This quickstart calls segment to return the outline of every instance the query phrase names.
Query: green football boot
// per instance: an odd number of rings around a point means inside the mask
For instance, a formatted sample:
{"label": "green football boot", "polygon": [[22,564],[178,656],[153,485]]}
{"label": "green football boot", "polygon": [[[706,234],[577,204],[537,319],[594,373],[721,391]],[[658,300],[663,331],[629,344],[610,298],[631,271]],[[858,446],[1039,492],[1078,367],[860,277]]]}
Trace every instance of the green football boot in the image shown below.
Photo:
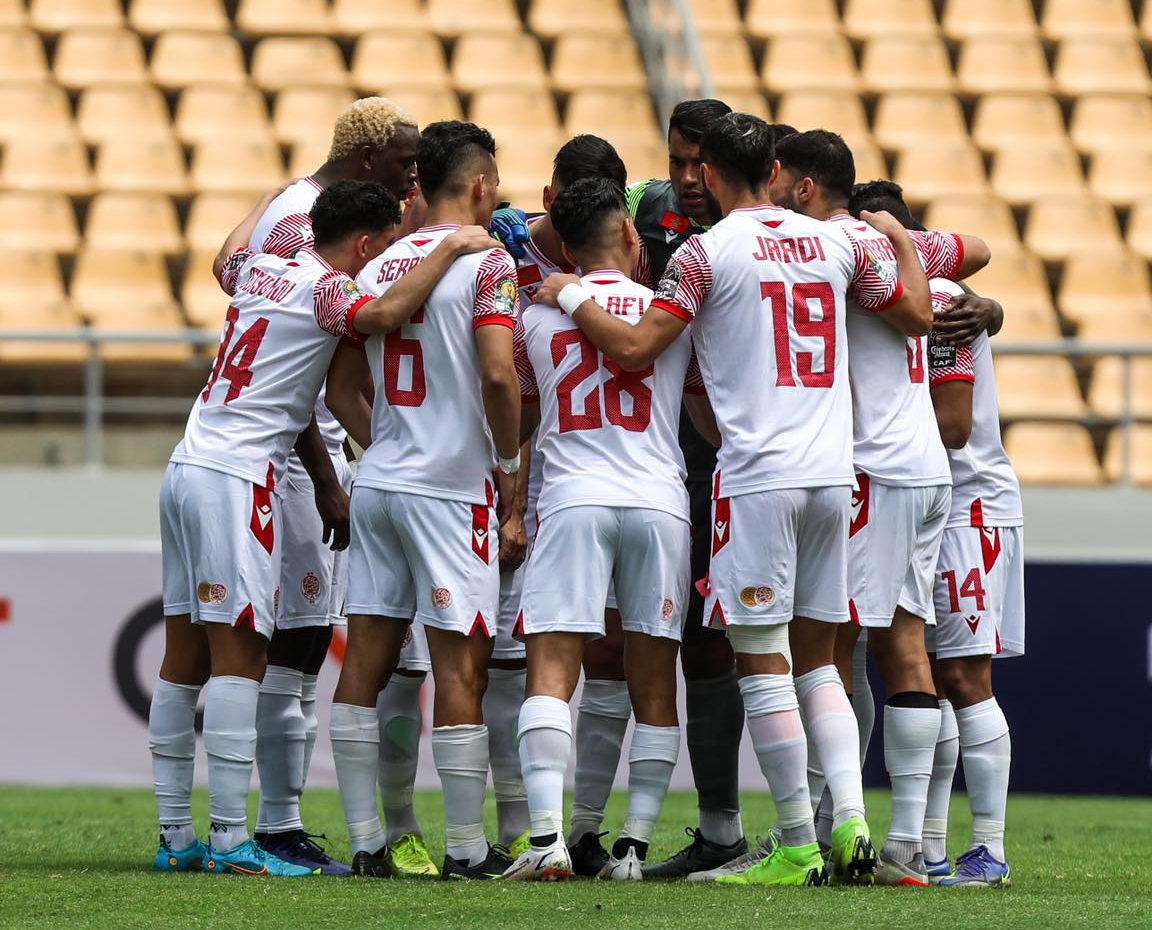
{"label": "green football boot", "polygon": [[766,857],[753,864],[745,871],[739,874],[720,875],[716,879],[716,884],[741,885],[803,886],[817,886],[828,884],[827,872],[817,842],[797,847],[778,846]]}
{"label": "green football boot", "polygon": [[389,845],[397,877],[406,878],[435,878],[439,876],[439,870],[432,860],[422,837],[418,834],[409,832],[398,837]]}
{"label": "green football boot", "polygon": [[833,830],[831,851],[829,857],[829,873],[832,884],[874,885],[877,866],[877,855],[871,840],[868,825],[862,818],[851,818]]}

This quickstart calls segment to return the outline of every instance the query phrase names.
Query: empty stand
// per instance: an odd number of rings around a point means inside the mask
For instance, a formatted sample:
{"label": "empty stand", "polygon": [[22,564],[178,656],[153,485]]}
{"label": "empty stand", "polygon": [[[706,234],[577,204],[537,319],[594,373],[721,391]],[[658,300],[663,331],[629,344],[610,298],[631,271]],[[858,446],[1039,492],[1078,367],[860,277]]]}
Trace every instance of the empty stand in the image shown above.
{"label": "empty stand", "polygon": [[0,141],[33,135],[42,138],[70,137],[74,132],[68,96],[58,85],[45,82],[28,83],[0,84]]}
{"label": "empty stand", "polygon": [[951,94],[905,91],[885,94],[877,105],[874,130],[877,141],[886,149],[902,149],[911,145],[968,141],[962,108],[958,100]]}
{"label": "empty stand", "polygon": [[612,141],[625,137],[649,140],[662,137],[661,131],[657,124],[651,101],[647,93],[633,92],[624,94],[607,91],[586,91],[574,93],[568,102],[565,123],[565,133],[570,136],[579,133],[594,133]]}
{"label": "empty stand", "polygon": [[[278,147],[271,141],[242,140],[227,147],[209,143],[198,145],[193,153],[190,175],[195,189],[205,191],[262,192],[284,182],[284,168]],[[323,149],[327,152],[327,139]]]}
{"label": "empty stand", "polygon": [[1122,39],[1133,39],[1137,33],[1130,0],[1045,0],[1041,26],[1046,37],[1056,41],[1093,36]]}
{"label": "empty stand", "polygon": [[449,87],[399,87],[394,89],[386,87],[379,90],[380,95],[390,98],[415,117],[421,127],[433,122],[444,120],[463,119],[463,112],[458,95]]}
{"label": "empty stand", "polygon": [[911,90],[928,91],[949,91],[953,89],[954,79],[946,48],[941,40],[934,35],[919,36],[885,35],[871,39],[865,46],[860,67],[861,77],[866,90],[876,93]]}
{"label": "empty stand", "polygon": [[841,28],[835,0],[807,0],[801,3],[781,3],[776,0],[749,0],[745,17],[745,24],[749,34],[760,39],[776,39],[786,35],[790,37],[805,33],[828,34],[837,33]]}
{"label": "empty stand", "polygon": [[95,196],[89,208],[85,230],[85,237],[87,246],[114,249],[135,249],[177,254],[183,250],[184,244],[175,207],[171,198],[160,194],[106,192]]}
{"label": "empty stand", "polygon": [[291,150],[287,174],[288,177],[301,177],[310,175],[326,162],[330,149],[330,139],[326,137],[315,136],[303,139],[296,143]]}
{"label": "empty stand", "polygon": [[1152,260],[1152,200],[1140,200],[1133,204],[1129,217],[1126,238],[1127,245],[1133,252],[1147,260]]}
{"label": "empty stand", "polygon": [[406,86],[441,88],[450,82],[443,47],[433,35],[421,33],[407,34],[395,34],[391,32],[372,32],[362,36],[356,44],[351,67],[352,83],[362,92],[375,93],[386,87],[395,92]]}
{"label": "empty stand", "polygon": [[0,194],[0,251],[32,249],[42,252],[71,253],[78,247],[80,239],[75,210],[67,195],[58,192],[8,191]]}
{"label": "empty stand", "polygon": [[1027,204],[1044,197],[1076,195],[1084,190],[1085,184],[1079,157],[1065,140],[1054,144],[1025,144],[1004,148],[997,153],[991,175],[991,185],[994,192],[1010,204],[1018,206]]}
{"label": "empty stand", "polygon": [[768,44],[761,73],[762,82],[769,90],[782,93],[794,90],[832,90],[856,92],[860,89],[860,81],[851,47],[844,37],[835,33],[775,36]]}
{"label": "empty stand", "polygon": [[223,31],[230,27],[223,0],[182,0],[178,4],[168,0],[132,0],[129,10],[129,18],[131,27],[145,36],[152,36],[168,30],[192,30]]}
{"label": "empty stand", "polygon": [[545,133],[551,138],[560,132],[560,123],[555,101],[551,93],[543,89],[498,88],[479,91],[473,96],[469,112],[469,120],[490,130],[497,138],[498,143],[505,137],[515,137],[537,133]]}
{"label": "empty stand", "polygon": [[513,0],[426,0],[428,27],[436,34],[451,38],[485,32],[506,33],[518,33],[523,29]]}
{"label": "empty stand", "polygon": [[[45,251],[28,251],[26,245],[0,250],[0,329],[18,329],[60,330],[78,328],[82,321],[66,297],[59,263],[55,255]],[[7,338],[0,341],[0,361],[7,364],[50,365],[62,363],[80,363],[87,355],[87,346],[77,343],[23,342]]]}
{"label": "empty stand", "polygon": [[427,29],[427,17],[422,0],[334,0],[331,12],[333,29],[339,35],[356,38],[368,31],[386,29],[395,32],[411,31],[422,32]]}
{"label": "empty stand", "polygon": [[1081,152],[1094,152],[1111,148],[1131,147],[1146,147],[1147,140],[1152,139],[1152,101],[1146,95],[1132,94],[1094,94],[1080,97],[1074,105],[1068,134]]}
{"label": "empty stand", "polygon": [[848,35],[858,39],[868,39],[898,35],[935,36],[937,32],[937,23],[931,0],[846,0],[843,13],[843,28]]}
{"label": "empty stand", "polygon": [[48,77],[47,59],[43,41],[39,35],[33,31],[21,28],[0,29],[0,82],[29,81],[42,81]]}
{"label": "empty stand", "polygon": [[1118,481],[1127,476],[1133,483],[1145,486],[1152,485],[1152,424],[1135,424],[1128,437],[1129,446],[1125,444],[1124,427],[1115,428],[1109,435],[1105,451],[1105,470],[1110,481]]}
{"label": "empty stand", "polygon": [[316,36],[303,37],[271,37],[260,40],[252,53],[252,81],[264,91],[277,91],[285,87],[299,84],[302,75],[307,75],[310,84],[341,87],[347,85],[348,77],[340,47],[331,38]]}
{"label": "empty stand", "polygon": [[1093,316],[1125,316],[1147,310],[1152,300],[1147,263],[1132,254],[1092,254],[1074,256],[1066,264],[1059,292],[1059,307],[1062,314],[1073,322],[1081,323]]}
{"label": "empty stand", "polygon": [[648,83],[634,40],[630,34],[609,37],[574,33],[560,36],[557,40],[552,57],[551,72],[553,87],[563,92],[603,88],[621,91],[647,91]]}
{"label": "empty stand", "polygon": [[1063,118],[1058,102],[1048,94],[1008,92],[987,94],[978,99],[973,120],[972,138],[983,149],[998,149],[1010,146],[1023,146],[1031,144],[1064,144],[1066,137]]}
{"label": "empty stand", "polygon": [[1020,249],[1020,238],[1011,210],[1001,199],[991,196],[950,196],[936,197],[928,204],[923,216],[923,221],[929,228],[947,230],[977,235],[984,239],[992,250],[994,262],[998,261],[1002,252],[1014,253]]}
{"label": "empty stand", "polygon": [[[548,82],[543,56],[538,40],[532,36],[517,32],[513,33],[485,33],[464,35],[457,41],[452,60],[452,79],[458,88],[466,92],[495,87],[521,88],[546,87]],[[515,68],[508,68],[508,62],[516,62]]]}
{"label": "empty stand", "polygon": [[1034,38],[1038,31],[1032,0],[946,0],[941,23],[943,32],[952,39],[963,40],[976,37],[993,36],[1020,38]]}
{"label": "empty stand", "polygon": [[54,73],[57,80],[65,87],[76,89],[102,82],[137,83],[146,80],[146,67],[142,42],[137,34],[128,30],[102,29],[76,30],[65,32],[59,39],[54,60]]}
{"label": "empty stand", "polygon": [[1037,257],[1022,249],[1016,251],[1006,250],[995,252],[988,266],[966,282],[977,292],[995,297],[1010,309],[1018,303],[1026,303],[1031,306],[1048,308],[1053,313],[1049,286],[1043,265]]}
{"label": "empty stand", "polygon": [[223,244],[226,237],[255,206],[256,200],[250,195],[242,193],[204,193],[195,197],[190,204],[185,231],[185,237],[189,251],[211,251],[214,255]]}
{"label": "empty stand", "polygon": [[286,87],[277,94],[274,106],[272,121],[275,136],[282,143],[291,144],[305,139],[319,136],[330,138],[335,120],[356,98],[350,89],[341,87],[308,86]]}
{"label": "empty stand", "polygon": [[193,247],[190,241],[190,250],[180,290],[181,300],[188,322],[193,326],[216,331],[222,326],[229,300],[212,273],[212,263],[219,246],[209,246],[202,248]]}
{"label": "empty stand", "polygon": [[241,32],[251,36],[288,35],[326,35],[331,27],[327,0],[240,0],[236,13],[236,25]]}
{"label": "empty stand", "polygon": [[0,184],[9,189],[55,191],[79,196],[91,193],[92,183],[87,153],[76,137],[42,139],[34,136],[11,139],[6,143],[3,153],[3,166],[0,172]]}
{"label": "empty stand", "polygon": [[1094,193],[1116,206],[1127,206],[1141,200],[1152,197],[1152,148],[1125,146],[1117,148],[1108,148],[1097,151],[1091,158],[1088,183]]}
{"label": "empty stand", "polygon": [[1052,82],[1043,48],[1037,40],[1028,38],[992,35],[973,38],[963,43],[956,68],[958,90],[968,94],[981,94],[999,92],[1046,92],[1050,90]]}
{"label": "empty stand", "polygon": [[705,35],[700,38],[701,51],[717,94],[723,98],[732,92],[742,93],[753,92],[760,86],[751,52],[747,44],[740,36],[718,35]]}
{"label": "empty stand", "polygon": [[57,34],[69,29],[82,28],[117,28],[123,24],[122,4],[117,0],[30,0],[28,18],[30,25],[40,32],[49,35]]}
{"label": "empty stand", "polygon": [[[176,107],[174,126],[179,139],[189,146],[223,139],[250,138],[269,139],[271,134],[264,97],[258,90],[248,85],[204,84],[191,86],[182,92]],[[319,117],[314,117],[313,123],[321,122]]]}
{"label": "empty stand", "polygon": [[897,158],[895,180],[903,186],[907,198],[914,203],[922,203],[935,196],[955,195],[975,196],[985,194],[986,187],[983,163],[978,152],[968,141],[915,146],[903,150]]}
{"label": "empty stand", "polygon": [[1039,257],[1048,261],[1062,261],[1075,255],[1096,252],[1116,253],[1124,250],[1115,213],[1107,203],[1091,197],[1066,196],[1058,192],[1049,198],[1037,200],[1030,210],[1024,236],[1025,244]]}
{"label": "empty stand", "polygon": [[1070,96],[1099,92],[1128,93],[1147,93],[1149,89],[1148,69],[1142,50],[1136,42],[1123,40],[1069,38],[1060,43],[1053,68],[1054,81],[1057,92]]}
{"label": "empty stand", "polygon": [[845,141],[853,155],[857,181],[865,181],[889,177],[890,173],[882,153],[870,136],[865,135],[859,136],[845,135]]}
{"label": "empty stand", "polygon": [[[97,185],[101,190],[118,191],[143,191],[177,195],[188,193],[188,180],[182,152],[172,139],[147,139],[142,141],[129,138],[113,138],[101,145],[97,152],[95,174]],[[216,146],[221,151],[227,152],[230,147]]]}
{"label": "empty stand", "polygon": [[[528,10],[528,24],[531,31],[543,38],[556,38],[572,29],[573,8],[570,0],[532,0]],[[622,6],[617,0],[582,0],[580,7],[580,31],[616,34],[628,34],[630,27]]]}
{"label": "empty stand", "polygon": [[174,30],[161,34],[157,39],[151,55],[150,68],[153,80],[162,88],[173,89],[200,83],[221,83],[242,84],[248,82],[241,47],[233,36],[223,33]]}
{"label": "empty stand", "polygon": [[1001,416],[1008,419],[1035,417],[1065,417],[1074,418],[1084,416],[1087,411],[1073,368],[1068,360],[1060,356],[1000,356],[995,359],[996,378]]}
{"label": "empty stand", "polygon": [[[861,100],[856,94],[824,91],[794,91],[782,96],[778,106],[777,121],[800,127],[829,129],[840,134],[862,135],[869,132],[868,120]],[[877,135],[879,140],[880,132],[878,124]]]}
{"label": "empty stand", "polygon": [[1005,434],[1005,446],[1017,475],[1026,484],[1090,486],[1102,483],[1103,476],[1089,432],[1082,426],[1074,424],[1051,424],[1019,423],[1010,427]]}
{"label": "empty stand", "polygon": [[86,143],[98,145],[115,138],[169,138],[173,132],[167,105],[159,90],[150,84],[98,84],[83,91],[79,99],[75,124]]}
{"label": "empty stand", "polygon": [[[1123,417],[1125,412],[1124,403],[1125,359],[1118,357],[1110,357],[1097,360],[1094,365],[1088,397],[1089,406],[1094,413],[1106,417]],[[1152,419],[1152,358],[1132,358],[1130,376],[1132,388],[1132,416]]]}

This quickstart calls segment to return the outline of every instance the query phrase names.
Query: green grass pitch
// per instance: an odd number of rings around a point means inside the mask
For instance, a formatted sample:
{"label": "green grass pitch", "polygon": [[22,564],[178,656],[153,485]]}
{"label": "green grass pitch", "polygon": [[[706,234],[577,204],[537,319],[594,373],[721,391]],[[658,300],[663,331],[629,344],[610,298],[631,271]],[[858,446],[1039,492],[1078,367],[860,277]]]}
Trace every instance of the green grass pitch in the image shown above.
{"label": "green grass pitch", "polygon": [[[69,927],[163,930],[269,928],[273,930],[487,928],[542,930],[573,927],[678,930],[755,928],[899,928],[1001,930],[1011,928],[1152,927],[1152,800],[1013,796],[1009,810],[1009,855],[1016,884],[1012,889],[769,889],[658,883],[621,885],[584,881],[555,885],[419,882],[354,879],[259,879],[230,876],[154,874],[148,870],[156,846],[151,793],[145,790],[0,788],[0,927],[30,930]],[[348,852],[338,798],[334,790],[314,790],[304,799],[308,827],[332,836],[331,851],[346,858]],[[651,853],[660,857],[684,845],[683,825],[695,823],[694,797],[682,793],[669,796]],[[436,792],[421,792],[416,802],[435,857],[442,855],[440,802]],[[746,796],[745,823],[750,835],[768,829],[773,807],[765,795]],[[960,851],[969,827],[966,798],[956,795],[953,805],[951,852]],[[889,812],[886,793],[870,791],[868,801],[873,836],[882,837]],[[606,825],[616,830],[622,822],[625,798],[615,794]],[[198,790],[193,809],[201,822],[206,815],[206,794]]]}

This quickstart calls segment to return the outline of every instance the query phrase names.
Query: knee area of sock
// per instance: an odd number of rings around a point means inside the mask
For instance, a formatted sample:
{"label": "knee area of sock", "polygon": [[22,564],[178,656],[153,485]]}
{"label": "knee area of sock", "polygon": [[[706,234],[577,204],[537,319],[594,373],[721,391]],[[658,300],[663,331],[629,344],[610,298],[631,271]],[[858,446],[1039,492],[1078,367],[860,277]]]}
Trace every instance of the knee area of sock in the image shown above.
{"label": "knee area of sock", "polygon": [[826,665],[814,669],[795,678],[795,685],[798,698],[807,708],[818,713],[829,712],[850,712],[851,707],[837,669],[834,665]]}
{"label": "knee area of sock", "polygon": [[365,707],[342,703],[333,703],[330,710],[329,732],[331,741],[379,742],[378,718],[375,707]]}
{"label": "knee area of sock", "polygon": [[794,682],[791,675],[753,675],[740,679],[740,689],[747,716],[753,718],[799,710]]}
{"label": "knee area of sock", "polygon": [[1009,727],[1001,708],[994,697],[980,703],[954,710],[959,733],[960,745],[965,748],[988,743],[1008,735]]}
{"label": "knee area of sock", "polygon": [[269,665],[265,672],[264,678],[260,685],[260,693],[262,694],[301,698],[303,689],[303,673],[295,669],[273,665]]}
{"label": "knee area of sock", "polygon": [[154,708],[161,706],[194,710],[203,686],[172,683],[157,677],[150,705]]}
{"label": "knee area of sock", "polygon": [[538,695],[525,699],[520,709],[517,733],[519,739],[523,739],[524,735],[533,730],[541,729],[556,730],[571,739],[572,730],[570,709],[567,703],[557,698]]}
{"label": "knee area of sock", "polygon": [[737,655],[756,656],[781,655],[791,669],[792,662],[787,623],[757,626],[747,625],[737,625],[728,627],[726,633],[732,649]]}
{"label": "knee area of sock", "polygon": [[301,694],[301,700],[302,704],[314,704],[317,698],[318,682],[318,675],[306,674],[302,675]]}
{"label": "knee area of sock", "polygon": [[959,734],[955,713],[952,704],[946,700],[939,700],[938,704],[941,713],[940,728],[937,740],[942,743],[951,740],[958,740]]}
{"label": "knee area of sock", "polygon": [[482,773],[486,779],[489,765],[488,738],[487,726],[482,725],[454,725],[433,728],[431,742],[435,766],[440,773],[453,772],[465,774],[475,774]]}
{"label": "knee area of sock", "polygon": [[637,724],[634,729],[629,754],[629,762],[656,761],[673,764],[677,761],[680,743],[679,727],[658,727],[645,724]]}
{"label": "knee area of sock", "polygon": [[617,719],[628,719],[633,711],[626,681],[592,679],[585,681],[578,711],[583,714],[590,714]]}

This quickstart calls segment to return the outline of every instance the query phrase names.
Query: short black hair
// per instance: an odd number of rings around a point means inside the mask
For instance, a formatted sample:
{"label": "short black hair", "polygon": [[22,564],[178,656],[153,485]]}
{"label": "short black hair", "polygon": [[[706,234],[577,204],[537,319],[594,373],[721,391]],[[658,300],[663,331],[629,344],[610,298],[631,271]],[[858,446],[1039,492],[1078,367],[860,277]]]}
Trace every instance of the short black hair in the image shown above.
{"label": "short black hair", "polygon": [[400,222],[401,210],[396,196],[382,183],[354,180],[340,180],[322,191],[313,203],[310,213],[314,241],[318,247],[337,243],[354,234],[380,232]]}
{"label": "short black hair", "polygon": [[862,211],[874,212],[883,210],[892,214],[906,229],[924,231],[925,227],[913,216],[904,199],[901,186],[890,180],[879,179],[858,184],[853,188],[849,204],[849,212],[857,218]]}
{"label": "short black hair", "polygon": [[756,116],[745,113],[731,113],[713,122],[702,139],[700,145],[700,158],[730,182],[742,183],[755,190],[767,184],[771,176],[774,157],[773,133],[768,123]]}
{"label": "short black hair", "polygon": [[488,131],[472,123],[457,121],[442,121],[429,124],[424,129],[417,147],[417,166],[421,188],[426,198],[431,200],[465,166],[475,157],[482,154],[495,155],[496,147],[494,139]]}
{"label": "short black hair", "polygon": [[583,178],[566,187],[553,201],[549,213],[553,226],[563,242],[572,250],[579,250],[596,241],[603,232],[606,224],[617,215],[628,216],[628,210],[623,187],[608,178]]}
{"label": "short black hair", "polygon": [[828,194],[841,198],[846,205],[850,198],[855,180],[855,168],[853,155],[841,136],[828,130],[810,130],[789,136],[781,141],[777,148],[776,156],[782,167],[796,171],[805,177],[809,177]]}
{"label": "short black hair", "polygon": [[625,165],[615,148],[606,140],[593,134],[581,134],[575,136],[563,145],[555,156],[553,178],[565,187],[585,178],[605,178],[614,182],[622,188],[627,184],[627,173]]}
{"label": "short black hair", "polygon": [[689,143],[699,145],[706,131],[716,120],[732,112],[732,108],[721,100],[706,98],[704,99],[682,101],[675,106],[669,120],[668,130],[669,136],[675,129]]}
{"label": "short black hair", "polygon": [[772,123],[768,125],[772,132],[774,144],[779,145],[782,140],[798,133],[797,129],[789,124],[779,123]]}

